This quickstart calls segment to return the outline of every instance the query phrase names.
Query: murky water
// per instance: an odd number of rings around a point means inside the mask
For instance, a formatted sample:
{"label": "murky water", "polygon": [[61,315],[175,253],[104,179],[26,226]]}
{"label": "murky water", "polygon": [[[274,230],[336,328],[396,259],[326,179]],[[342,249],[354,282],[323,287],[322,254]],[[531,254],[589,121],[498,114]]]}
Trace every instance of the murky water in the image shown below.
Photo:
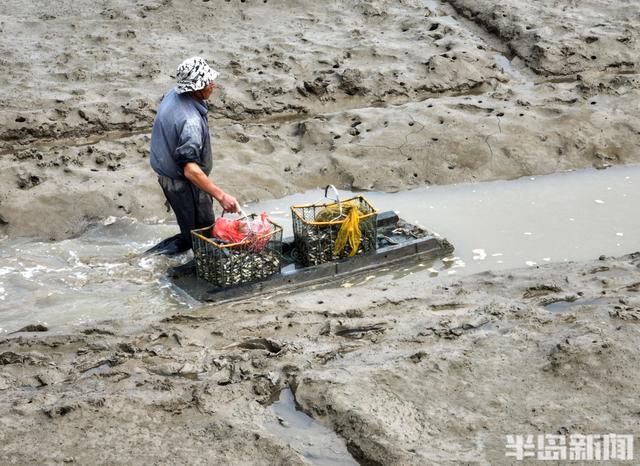
{"label": "murky water", "polygon": [[[380,210],[396,210],[402,218],[426,227],[448,238],[456,248],[455,255],[434,266],[421,264],[435,274],[445,270],[447,274],[532,266],[553,262],[593,259],[601,255],[619,255],[640,249],[640,215],[636,214],[640,200],[640,166],[612,167],[605,171],[587,170],[514,180],[422,188],[398,193],[365,193],[366,197]],[[299,202],[319,200],[322,196],[319,190],[253,206],[257,210],[265,210],[290,230],[287,206]],[[345,198],[352,193],[343,192]]]}
{"label": "murky water", "polygon": [[274,435],[282,438],[311,465],[321,466],[344,465],[358,465],[348,451],[344,439],[340,438],[336,433],[325,427],[306,414],[296,409],[294,394],[288,387],[280,392],[279,399],[271,405],[271,409],[277,420],[267,426]]}
{"label": "murky water", "polygon": [[57,242],[39,242],[23,239],[0,239],[0,331],[14,331],[29,323],[45,323],[50,327],[121,317],[142,318],[171,311],[189,305],[188,299],[178,294],[164,277],[167,266],[179,263],[184,257],[169,259],[163,257],[141,258],[138,254],[165,237],[175,234],[176,225],[153,224],[149,225],[128,218],[110,218],[78,238]]}
{"label": "murky water", "polygon": [[581,299],[577,297],[572,297],[569,299],[560,300],[544,306],[546,310],[547,310],[554,314],[562,314],[579,308],[604,305],[609,303],[609,298],[607,297],[585,299]]}
{"label": "murky water", "polygon": [[[601,255],[619,255],[640,250],[640,216],[637,212],[640,201],[640,166],[612,167],[604,171],[590,170],[513,180],[426,188],[391,194],[365,193],[380,210],[397,210],[402,218],[424,226],[448,238],[456,248],[455,255],[434,263],[412,264],[394,274],[421,273],[426,279],[457,274],[517,267],[529,267],[552,262],[593,259]],[[189,260],[187,255],[171,259],[160,257],[140,258],[139,253],[164,238],[177,233],[177,226],[160,223],[147,224],[127,218],[109,219],[78,238],[57,242],[38,242],[26,239],[0,239],[0,327],[2,332],[14,331],[28,324],[45,322],[53,329],[68,324],[123,317],[134,320],[175,312],[198,304],[177,292],[163,276],[168,266]],[[245,210],[257,212],[265,210],[291,235],[290,204],[319,201],[323,194],[318,190],[250,206]],[[343,285],[356,286],[375,277],[368,276]]]}

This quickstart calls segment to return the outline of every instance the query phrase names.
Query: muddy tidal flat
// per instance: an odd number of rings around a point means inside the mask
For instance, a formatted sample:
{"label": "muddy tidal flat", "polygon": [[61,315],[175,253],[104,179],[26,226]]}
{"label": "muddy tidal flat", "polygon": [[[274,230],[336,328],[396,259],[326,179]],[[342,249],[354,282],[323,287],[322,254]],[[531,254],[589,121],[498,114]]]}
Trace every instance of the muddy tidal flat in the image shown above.
{"label": "muddy tidal flat", "polygon": [[[479,274],[456,280],[430,281],[418,273],[392,281],[382,276],[359,287],[317,290],[264,300],[255,299],[176,314],[131,333],[125,320],[105,322],[53,334],[24,331],[0,341],[0,426],[5,464],[56,464],[64,461],[81,464],[348,464],[346,460],[367,464],[395,464],[506,463],[505,434],[636,433],[640,408],[637,396],[640,332],[640,255],[622,257]],[[272,407],[282,390],[291,390],[298,408],[330,433],[305,437],[300,423],[293,423]],[[336,439],[329,445],[349,450],[336,463],[305,460],[305,454],[331,434]],[[292,441],[297,433],[304,441]]]}
{"label": "muddy tidal flat", "polygon": [[[640,11],[633,0],[419,0],[228,0],[51,1],[46,3],[5,0],[0,5],[0,276],[0,330],[0,379],[0,464],[511,464],[506,435],[639,435],[640,256],[627,229],[613,228],[619,244],[574,261],[540,251],[528,266],[497,267],[477,273],[434,277],[426,268],[407,274],[386,273],[352,283],[247,299],[222,305],[194,305],[174,296],[160,270],[173,262],[139,262],[121,250],[141,250],[157,232],[175,234],[148,159],[150,132],[157,104],[173,84],[174,69],[185,57],[200,55],[222,74],[208,109],[214,156],[213,180],[244,203],[264,202],[332,184],[342,190],[395,192],[422,188],[425,198],[447,192],[426,187],[531,177],[586,168],[601,170],[640,163],[639,76]],[[102,295],[105,314],[120,302],[109,297],[127,297],[123,310],[147,298],[146,319],[92,317],[70,326],[64,314],[83,315],[92,298]],[[438,224],[438,232],[474,249],[467,239],[475,224],[457,218]],[[638,210],[614,205],[618,186],[594,200],[602,210],[633,220]],[[51,310],[48,325],[40,318],[17,329],[2,322],[34,311]],[[562,196],[556,196],[558,221],[581,216],[567,211]],[[59,255],[59,248],[81,247],[80,257]],[[48,273],[45,293],[32,275]],[[69,276],[65,266],[94,266]],[[624,194],[634,197],[632,180],[624,184]],[[442,206],[442,198],[412,204]],[[544,199],[545,211],[554,216],[553,204]],[[66,290],[88,298],[70,300]]]}

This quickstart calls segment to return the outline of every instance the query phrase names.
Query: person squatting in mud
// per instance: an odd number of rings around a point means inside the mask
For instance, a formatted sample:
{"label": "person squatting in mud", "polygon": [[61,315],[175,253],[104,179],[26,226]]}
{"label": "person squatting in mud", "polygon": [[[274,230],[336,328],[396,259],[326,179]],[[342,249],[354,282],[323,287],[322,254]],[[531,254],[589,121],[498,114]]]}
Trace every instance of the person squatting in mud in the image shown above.
{"label": "person squatting in mud", "polygon": [[177,246],[178,252],[186,251],[192,247],[191,230],[212,225],[215,219],[212,198],[216,199],[225,211],[233,213],[241,211],[238,201],[213,183],[208,177],[212,169],[212,156],[207,113],[208,107],[206,102],[215,88],[214,82],[219,73],[209,67],[205,60],[199,57],[192,57],[181,63],[177,69],[177,85],[166,94],[161,102],[153,125],[150,152],[150,164],[158,175],[158,179],[168,203],[174,212],[181,231]]}

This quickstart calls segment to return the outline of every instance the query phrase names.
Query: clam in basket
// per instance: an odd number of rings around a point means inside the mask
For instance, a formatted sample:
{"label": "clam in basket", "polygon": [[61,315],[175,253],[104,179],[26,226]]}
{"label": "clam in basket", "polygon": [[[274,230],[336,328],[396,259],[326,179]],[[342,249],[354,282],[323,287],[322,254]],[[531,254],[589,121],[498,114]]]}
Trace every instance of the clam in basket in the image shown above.
{"label": "clam in basket", "polygon": [[[220,287],[228,287],[262,280],[281,271],[282,243],[282,227],[268,219],[271,231],[258,237],[231,244],[224,243],[212,237],[213,225],[191,231],[197,276],[201,279]],[[251,214],[240,219],[255,219],[257,215]],[[256,241],[262,245],[258,251],[255,247]]]}
{"label": "clam in basket", "polygon": [[325,190],[325,199],[329,199],[327,195],[329,187],[333,189],[336,199],[328,202],[291,206],[294,235],[296,247],[299,253],[301,262],[305,266],[315,265],[356,255],[376,250],[377,244],[377,210],[365,197],[360,195],[341,201],[335,188],[330,184]]}

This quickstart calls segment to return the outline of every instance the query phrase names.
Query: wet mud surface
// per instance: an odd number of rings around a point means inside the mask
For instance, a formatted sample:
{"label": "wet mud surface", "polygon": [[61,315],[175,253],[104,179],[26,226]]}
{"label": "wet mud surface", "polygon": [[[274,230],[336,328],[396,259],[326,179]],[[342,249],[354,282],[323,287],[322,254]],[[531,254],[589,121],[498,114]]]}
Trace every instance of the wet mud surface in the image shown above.
{"label": "wet mud surface", "polygon": [[635,432],[640,407],[636,401],[640,307],[640,255],[479,274],[440,281],[425,280],[426,271],[393,281],[377,278],[357,290],[346,288],[253,299],[174,315],[132,332],[125,321],[102,322],[58,334],[31,329],[5,336],[0,343],[0,426],[3,462],[54,464],[64,462],[83,464],[130,462],[164,464],[246,463],[259,464],[330,464],[335,457],[364,464],[413,464],[461,462],[504,463],[504,435],[523,432]]}
{"label": "wet mud surface", "polygon": [[593,166],[600,168],[639,161],[640,128],[635,105],[638,95],[637,43],[638,19],[628,2],[527,2],[415,1],[286,2],[276,7],[267,2],[187,2],[146,0],[137,2],[77,3],[57,0],[51,14],[34,4],[8,0],[0,7],[1,29],[0,49],[9,64],[0,93],[0,233],[60,239],[77,235],[95,221],[110,215],[140,218],[168,218],[155,178],[147,165],[150,128],[159,99],[172,85],[172,72],[185,55],[201,54],[222,72],[220,86],[210,103],[210,123],[216,161],[213,178],[244,202],[270,199],[332,183],[343,189],[392,191],[434,184],[511,178]]}
{"label": "wet mud surface", "polygon": [[[640,123],[637,119],[639,14],[632,1],[417,0],[281,1],[190,1],[154,0],[99,2],[57,0],[48,3],[7,0],[0,7],[0,207],[0,235],[57,240],[77,237],[114,215],[155,223],[171,217],[148,163],[149,136],[155,108],[172,83],[172,71],[187,56],[200,54],[223,74],[209,111],[215,161],[212,179],[244,202],[271,199],[332,183],[341,189],[393,191],[432,185],[515,178],[587,167],[602,168],[640,162]],[[505,464],[505,434],[637,432],[640,409],[637,399],[640,304],[640,258],[620,252],[617,256],[429,280],[430,271],[375,277],[353,287],[328,288],[180,311],[135,328],[128,320],[94,321],[75,328],[52,329],[38,321],[0,339],[0,464],[321,464],[301,432],[282,432],[288,420],[272,408],[282,393],[292,394],[296,409],[310,417],[344,460],[367,464]],[[159,313],[167,309],[150,298]]]}

